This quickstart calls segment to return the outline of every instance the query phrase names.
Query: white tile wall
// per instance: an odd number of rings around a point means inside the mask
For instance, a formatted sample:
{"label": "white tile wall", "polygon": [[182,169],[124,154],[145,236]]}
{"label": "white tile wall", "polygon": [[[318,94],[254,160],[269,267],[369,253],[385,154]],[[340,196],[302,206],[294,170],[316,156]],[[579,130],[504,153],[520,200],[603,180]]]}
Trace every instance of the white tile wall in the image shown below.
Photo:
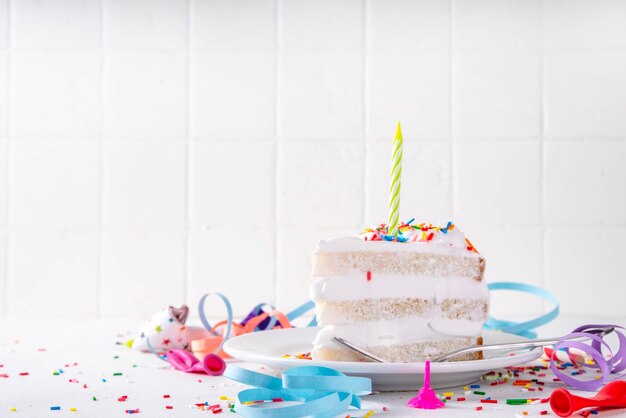
{"label": "white tile wall", "polygon": [[96,49],[100,47],[102,20],[100,0],[62,0],[51,2],[32,0],[23,0],[12,3],[13,9],[13,40],[15,48],[24,49]]}
{"label": "white tile wall", "polygon": [[[7,285],[6,281],[7,265],[7,235],[4,231],[0,233],[0,265],[4,266],[0,271],[0,290],[5,296],[7,293]],[[5,298],[0,298],[0,315],[6,316],[6,305],[8,298],[4,297]]]}
{"label": "white tile wall", "polygon": [[145,231],[108,231],[103,234],[102,245],[102,272],[100,283],[102,315],[122,315],[127,314],[144,315],[148,312],[156,311],[169,304],[179,305],[185,301],[185,289],[180,284],[180,277],[184,276],[185,264],[185,234],[180,231],[175,232]]}
{"label": "white tile wall", "polygon": [[624,198],[624,182],[626,178],[626,165],[623,160],[626,155],[626,141],[604,140],[582,140],[580,141],[556,141],[548,143],[546,149],[545,195],[546,221],[553,225],[565,226],[578,225],[626,225],[626,202]]}
{"label": "white tile wall", "polygon": [[8,136],[9,105],[9,88],[8,84],[9,76],[9,54],[3,51],[0,51],[0,81],[0,105],[0,140],[5,140]]}
{"label": "white tile wall", "polygon": [[546,55],[545,65],[546,76],[546,123],[547,135],[552,138],[595,138],[599,137],[622,138],[626,135],[626,121],[621,111],[626,95],[626,85],[623,80],[626,69],[626,54],[598,48],[590,50],[558,50]]}
{"label": "white tile wall", "polygon": [[460,224],[473,229],[489,226],[494,227],[533,227],[541,225],[541,197],[539,192],[541,187],[541,145],[534,141],[500,141],[489,141],[461,142],[454,145],[453,158],[455,162],[454,173],[454,191],[455,205],[454,216]]}
{"label": "white tile wall", "polygon": [[362,136],[363,128],[363,75],[362,54],[353,52],[333,53],[319,52],[305,53],[284,53],[280,61],[279,97],[278,101],[279,119],[279,136],[297,139],[354,139]]}
{"label": "white tile wall", "polygon": [[[478,0],[420,1],[404,0],[175,0],[171,1],[65,0],[54,2],[0,0],[0,317],[149,315],[164,304],[196,303],[202,292],[219,291],[229,294],[239,315],[261,300],[288,309],[307,299],[312,249],[319,238],[356,232],[386,218],[390,141],[397,120],[402,120],[405,137],[402,194],[402,215],[440,223],[454,218],[487,258],[487,280],[516,280],[548,287],[560,296],[565,313],[586,314],[588,298],[606,300],[596,308],[599,315],[625,316],[618,297],[625,292],[626,251],[621,243],[626,233],[626,117],[626,5],[621,0]],[[504,293],[493,294],[493,314],[499,316],[541,312],[545,307],[541,301]],[[207,306],[210,314],[223,316],[218,303]]]}
{"label": "white tile wall", "polygon": [[10,234],[9,247],[6,305],[10,317],[28,318],[92,316],[98,314],[98,237],[96,233],[68,232],[15,231]]}
{"label": "white tile wall", "polygon": [[[414,138],[422,140],[449,139],[451,114],[450,97],[450,53],[446,50],[410,51],[374,52],[368,55],[367,68],[368,72],[367,85],[367,135],[369,139],[388,141],[390,130],[398,120],[405,121],[404,132],[407,138]],[[420,123],[406,124],[409,120],[416,120]]]}
{"label": "white tile wall", "polygon": [[7,48],[9,44],[9,0],[0,0],[0,48]]}
{"label": "white tile wall", "polygon": [[[194,228],[201,229],[220,227],[231,223],[240,227],[272,227],[274,223],[274,204],[275,200],[274,173],[275,166],[274,153],[274,144],[268,141],[214,141],[208,142],[200,141],[192,144],[191,179],[190,178],[191,216],[190,223]],[[251,176],[236,175],[236,171],[243,170],[255,174]]]}
{"label": "white tile wall", "polygon": [[187,134],[187,77],[186,56],[178,52],[146,52],[134,53],[124,52],[107,54],[104,65],[103,95],[104,113],[104,138],[121,139],[183,139]]}
{"label": "white tile wall", "polygon": [[191,55],[190,69],[191,73],[191,134],[194,139],[269,139],[275,137],[276,125],[276,54],[261,52],[219,52],[217,53],[198,53]]}
{"label": "white tile wall", "polygon": [[[557,290],[572,287],[577,291],[567,292],[568,298],[562,298],[562,309],[564,313],[577,314],[588,312],[589,308],[585,309],[590,299],[594,301],[593,306],[594,313],[607,316],[624,316],[624,306],[622,297],[626,291],[626,283],[624,276],[626,265],[622,243],[626,228],[620,227],[579,227],[548,230],[546,248],[546,283],[550,288]],[[599,292],[591,286],[608,286],[604,292]],[[571,245],[581,239],[584,240],[584,245]]]}
{"label": "white tile wall", "polygon": [[[464,49],[535,49],[541,46],[542,40],[542,15],[541,0],[504,0],[500,1],[484,0],[474,0],[472,1],[455,1],[453,12],[454,32],[453,40],[455,48]],[[555,3],[551,0],[546,3]]]}
{"label": "white tile wall", "polygon": [[191,49],[195,51],[213,51],[217,50],[228,51],[270,51],[276,47],[276,0],[191,0],[191,12],[189,17],[191,38],[190,43]]}
{"label": "white tile wall", "polygon": [[105,19],[104,36],[104,47],[109,50],[127,50],[134,51],[157,50],[178,50],[185,49],[187,44],[188,22],[187,2],[183,0],[140,0],[129,2],[122,0],[104,0],[102,5]]}
{"label": "white tile wall", "polygon": [[11,134],[16,139],[69,139],[94,139],[100,135],[101,112],[101,77],[102,71],[100,54],[92,52],[59,52],[46,50],[34,52],[24,52],[16,50],[10,53],[11,65],[10,96]]}
{"label": "white tile wall", "polygon": [[93,142],[65,142],[21,141],[11,145],[11,169],[9,175],[14,185],[9,196],[11,223],[15,228],[28,230],[37,229],[52,230],[97,231],[99,216],[99,151],[98,144]]}
{"label": "white tile wall", "polygon": [[453,74],[453,127],[457,138],[466,139],[478,139],[537,138],[541,131],[541,58],[538,50],[499,49],[484,51],[462,50],[454,53]]}
{"label": "white tile wall", "polygon": [[103,193],[103,227],[109,229],[130,229],[179,230],[185,228],[186,212],[186,188],[185,184],[186,174],[185,146],[179,142],[171,141],[164,142],[129,141],[106,143],[104,148]]}

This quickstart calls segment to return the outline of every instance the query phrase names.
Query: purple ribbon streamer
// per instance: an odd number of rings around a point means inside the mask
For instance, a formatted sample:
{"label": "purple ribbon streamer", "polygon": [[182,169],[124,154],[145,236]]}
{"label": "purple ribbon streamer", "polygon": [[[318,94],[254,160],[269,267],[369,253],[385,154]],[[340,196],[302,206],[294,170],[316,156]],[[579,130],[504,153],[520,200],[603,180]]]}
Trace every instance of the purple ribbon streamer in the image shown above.
{"label": "purple ribbon streamer", "polygon": [[[601,325],[589,324],[576,328],[572,333],[561,338],[554,346],[554,352],[550,359],[550,366],[555,375],[563,382],[577,389],[587,391],[595,391],[609,381],[623,377],[626,373],[622,373],[626,368],[626,336],[617,329],[623,330],[626,328],[616,325]],[[601,374],[599,379],[587,380],[580,380],[562,371],[557,368],[554,360],[556,351],[562,349],[569,353],[572,348],[582,351],[589,355],[594,360],[595,364],[581,364],[580,366],[601,370]],[[609,328],[614,327],[614,332],[617,336],[619,343],[617,351],[613,353],[610,346],[598,334],[600,332],[597,328]],[[578,338],[585,337],[591,340],[590,345],[577,341],[572,341],[573,338]],[[606,348],[609,358],[605,358],[602,348]],[[586,330],[596,329],[593,331]]]}

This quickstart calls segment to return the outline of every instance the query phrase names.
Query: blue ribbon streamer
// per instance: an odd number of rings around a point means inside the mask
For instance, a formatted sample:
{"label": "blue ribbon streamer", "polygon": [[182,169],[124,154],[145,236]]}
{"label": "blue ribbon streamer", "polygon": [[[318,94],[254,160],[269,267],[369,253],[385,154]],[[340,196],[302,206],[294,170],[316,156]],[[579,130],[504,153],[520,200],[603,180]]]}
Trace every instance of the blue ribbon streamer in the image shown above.
{"label": "blue ribbon streamer", "polygon": [[227,313],[227,326],[226,331],[223,336],[223,340],[214,352],[219,353],[223,346],[226,341],[230,336],[232,325],[233,319],[233,315],[232,308],[230,302],[226,296],[220,293],[216,292],[211,292],[203,295],[200,300],[198,310],[200,319],[203,325],[207,330],[207,331],[211,332],[212,328],[206,317],[204,309],[205,301],[208,296],[214,295],[219,297],[225,305]]}
{"label": "blue ribbon streamer", "polygon": [[[311,418],[333,418],[347,410],[351,406],[360,409],[361,403],[359,396],[371,394],[371,379],[363,377],[349,377],[338,371],[330,368],[313,366],[294,367],[283,372],[282,379],[238,367],[234,365],[229,365],[224,376],[255,388],[240,391],[237,397],[235,407],[237,413],[247,418],[298,418],[302,417]],[[283,405],[274,404],[272,408],[262,408],[246,402],[263,401],[271,401],[278,398],[291,403]]]}
{"label": "blue ribbon streamer", "polygon": [[552,293],[542,288],[527,284],[515,282],[495,282],[488,284],[489,291],[504,290],[509,290],[523,292],[542,297],[554,305],[553,309],[547,313],[529,321],[517,322],[502,320],[489,316],[484,326],[484,329],[491,330],[496,330],[514,334],[533,339],[537,337],[537,333],[534,329],[546,324],[555,319],[559,313],[559,302],[556,296]]}

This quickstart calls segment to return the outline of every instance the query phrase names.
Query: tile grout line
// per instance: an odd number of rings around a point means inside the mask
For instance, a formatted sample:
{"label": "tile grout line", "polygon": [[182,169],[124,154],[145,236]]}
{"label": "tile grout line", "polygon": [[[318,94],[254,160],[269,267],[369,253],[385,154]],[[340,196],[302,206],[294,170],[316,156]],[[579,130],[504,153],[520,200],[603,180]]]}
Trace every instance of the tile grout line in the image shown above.
{"label": "tile grout line", "polygon": [[192,185],[192,157],[191,123],[192,119],[191,114],[191,65],[192,61],[191,56],[191,0],[186,0],[187,11],[186,16],[187,23],[186,34],[186,83],[185,87],[186,93],[186,110],[185,137],[184,148],[185,146],[184,159],[185,170],[184,185],[185,207],[183,213],[184,218],[183,221],[184,229],[183,235],[182,292],[183,303],[190,304],[188,292],[191,287],[190,268],[191,259],[190,255],[191,239],[191,221],[192,199],[191,195]]}
{"label": "tile grout line", "polygon": [[97,254],[96,261],[97,265],[96,274],[96,315],[99,319],[103,317],[103,283],[104,237],[103,231],[104,221],[104,203],[105,199],[104,182],[104,155],[105,151],[104,142],[104,116],[105,112],[104,108],[105,86],[105,69],[106,57],[104,45],[105,33],[105,0],[101,0],[100,3],[100,71],[100,125],[98,147],[98,192],[97,247]]}
{"label": "tile grout line", "polygon": [[369,171],[369,164],[367,163],[370,152],[370,147],[368,141],[369,96],[369,91],[368,87],[369,79],[369,72],[368,63],[369,53],[368,49],[369,45],[369,39],[368,35],[369,29],[368,21],[369,11],[369,5],[368,0],[362,0],[362,39],[364,52],[362,59],[363,76],[362,99],[363,107],[362,111],[363,143],[363,168],[362,173],[363,177],[362,182],[363,187],[362,198],[362,220],[361,224],[364,226],[369,225]]}
{"label": "tile grout line", "polygon": [[[539,188],[541,208],[541,287],[546,288],[548,267],[547,261],[548,245],[547,235],[548,229],[546,223],[546,178],[547,164],[546,139],[547,135],[546,126],[547,115],[546,78],[545,39],[545,16],[543,3],[540,4],[541,14],[541,46],[539,60],[540,58],[540,77],[539,128],[541,144],[539,151],[540,164],[539,165],[539,177],[540,181]],[[544,299],[542,302],[542,313],[547,312],[547,303]]]}
{"label": "tile grout line", "polygon": [[454,105],[454,36],[454,0],[450,0],[449,4],[450,8],[449,23],[449,39],[448,46],[449,50],[448,55],[449,60],[448,64],[449,72],[449,92],[448,96],[449,106],[449,124],[448,128],[449,142],[449,149],[448,147],[450,169],[449,170],[450,179],[449,196],[450,219],[456,221],[456,205],[456,182],[455,177],[456,173],[455,164],[455,153],[454,140],[456,133],[454,127],[455,118],[454,113],[455,108]]}
{"label": "tile grout line", "polygon": [[274,111],[274,129],[273,152],[273,221],[273,270],[272,283],[274,302],[277,305],[279,297],[279,239],[279,219],[278,215],[279,201],[279,161],[280,153],[279,149],[280,127],[280,96],[282,52],[281,49],[281,0],[276,0],[274,14],[275,24],[274,79],[275,84],[274,89],[275,98]]}
{"label": "tile grout line", "polygon": [[12,116],[13,108],[12,104],[13,94],[12,77],[13,59],[13,38],[12,34],[13,20],[12,16],[13,10],[13,1],[7,1],[7,30],[6,28],[8,48],[7,52],[7,74],[5,81],[7,84],[7,110],[8,116],[6,130],[7,137],[6,146],[6,165],[5,169],[6,189],[5,216],[6,216],[5,243],[4,254],[5,258],[4,273],[4,279],[2,288],[3,292],[3,307],[0,311],[0,317],[8,317],[10,300],[9,294],[10,288],[11,260],[10,262],[11,253],[10,248],[13,240],[10,233],[11,207],[10,203],[12,192],[12,180],[11,176],[13,163],[11,158],[12,154]]}

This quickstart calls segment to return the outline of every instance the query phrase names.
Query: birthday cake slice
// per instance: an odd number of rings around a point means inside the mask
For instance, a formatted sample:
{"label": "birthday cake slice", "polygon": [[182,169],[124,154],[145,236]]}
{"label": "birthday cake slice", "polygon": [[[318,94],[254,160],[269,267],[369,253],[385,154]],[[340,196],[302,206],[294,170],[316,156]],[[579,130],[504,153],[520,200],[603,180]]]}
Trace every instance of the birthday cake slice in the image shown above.
{"label": "birthday cake slice", "polygon": [[[363,356],[335,342],[333,337],[341,337],[390,362],[413,362],[436,357],[454,350],[476,344],[482,344],[481,331],[488,314],[489,292],[483,277],[485,260],[454,224],[450,223],[444,228],[425,224],[415,225],[401,224],[397,235],[388,237],[386,225],[367,230],[359,236],[343,237],[320,241],[314,254],[313,265],[314,282],[311,287],[311,298],[315,301],[318,324],[321,328],[315,340],[312,355],[314,359],[342,361],[368,361]],[[459,357],[455,360],[481,359],[482,353],[473,353]]]}

